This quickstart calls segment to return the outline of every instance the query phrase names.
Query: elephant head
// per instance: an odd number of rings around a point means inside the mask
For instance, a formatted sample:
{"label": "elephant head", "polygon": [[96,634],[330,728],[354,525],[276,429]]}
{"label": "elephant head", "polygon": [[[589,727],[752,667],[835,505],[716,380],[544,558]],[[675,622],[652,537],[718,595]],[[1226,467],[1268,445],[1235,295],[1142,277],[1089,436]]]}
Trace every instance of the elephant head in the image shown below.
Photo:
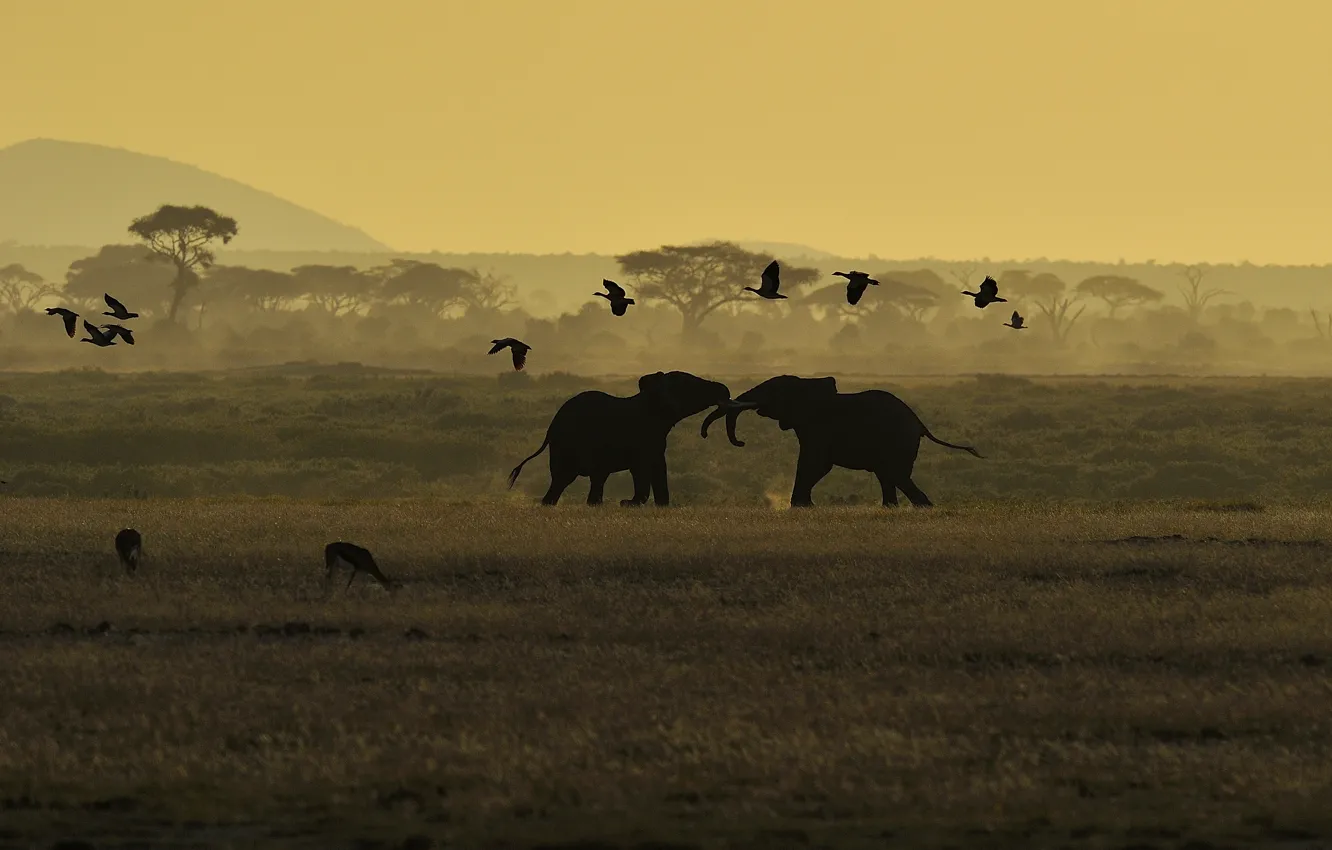
{"label": "elephant head", "polygon": [[838,390],[835,377],[809,378],[784,375],[769,379],[752,388],[733,400],[722,402],[702,423],[701,434],[705,439],[710,424],[722,416],[726,417],[727,436],[733,445],[743,447],[745,443],[737,439],[735,430],[739,414],[745,410],[755,410],[760,416],[777,420],[782,430],[788,430],[799,425],[803,419],[813,413],[824,403],[837,395]]}
{"label": "elephant head", "polygon": [[730,398],[729,388],[722,383],[705,379],[686,372],[674,371],[665,373],[657,372],[642,376],[638,382],[640,394],[647,399],[652,408],[673,425],[683,419],[715,405],[725,404]]}

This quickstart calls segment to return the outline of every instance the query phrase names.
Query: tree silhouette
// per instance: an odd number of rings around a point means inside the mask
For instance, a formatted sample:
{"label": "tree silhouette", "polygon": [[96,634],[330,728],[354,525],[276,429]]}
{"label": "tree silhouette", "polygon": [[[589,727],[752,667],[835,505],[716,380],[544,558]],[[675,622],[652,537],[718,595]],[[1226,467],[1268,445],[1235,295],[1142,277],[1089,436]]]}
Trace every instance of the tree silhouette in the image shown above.
{"label": "tree silhouette", "polygon": [[288,273],[267,269],[254,269],[243,266],[214,266],[208,270],[203,283],[215,292],[214,299],[237,300],[260,312],[272,312],[282,308],[301,294],[293,277]]}
{"label": "tree silhouette", "polygon": [[219,240],[225,245],[239,232],[236,221],[204,206],[187,207],[164,204],[151,214],[135,219],[128,228],[129,232],[139,238],[157,256],[172,263],[177,271],[171,285],[173,294],[167,317],[168,321],[174,321],[184,297],[200,283],[196,269],[206,269],[212,264],[215,257],[209,245]]}
{"label": "tree silhouette", "polygon": [[352,266],[335,266],[312,264],[295,267],[291,272],[297,290],[308,298],[310,302],[327,311],[334,317],[354,313],[371,298],[379,283],[375,277]]}
{"label": "tree silhouette", "polygon": [[44,280],[41,275],[30,271],[20,264],[16,263],[0,268],[0,301],[13,313],[31,309],[43,298],[54,293],[58,290],[51,284]]}
{"label": "tree silhouette", "polygon": [[1075,313],[1069,314],[1079,296],[1063,297],[1067,286],[1062,279],[1051,273],[1032,274],[1025,270],[1009,270],[1002,273],[998,279],[1001,296],[1007,292],[1007,297],[1032,304],[1044,315],[1056,344],[1064,344],[1073,325],[1086,309],[1082,304]]}
{"label": "tree silhouette", "polygon": [[108,245],[102,247],[97,254],[74,261],[66,272],[66,282],[61,294],[84,309],[103,302],[103,294],[109,293],[118,298],[132,310],[145,315],[159,315],[163,312],[173,276],[172,270],[159,262],[154,262],[157,256],[149,249],[140,245]]}
{"label": "tree silhouette", "polygon": [[1097,275],[1087,278],[1078,284],[1075,291],[1080,294],[1100,299],[1107,304],[1109,316],[1114,317],[1117,311],[1122,307],[1162,300],[1165,294],[1134,279],[1116,275]]}
{"label": "tree silhouette", "polygon": [[1184,299],[1190,321],[1197,323],[1208,302],[1217,296],[1233,294],[1226,290],[1215,288],[1204,289],[1201,284],[1209,269],[1204,265],[1182,265],[1176,264],[1175,272],[1185,279],[1185,283],[1179,285],[1179,290]]}
{"label": "tree silhouette", "polygon": [[[715,242],[696,246],[663,246],[659,249],[634,252],[616,257],[622,273],[635,280],[638,296],[664,301],[682,313],[682,335],[693,336],[706,317],[722,305],[755,297],[743,290],[745,286],[757,286],[763,270],[774,258],[769,254],[749,252],[730,242]],[[781,271],[781,285],[784,294],[817,280],[821,275],[816,269],[785,265]]]}

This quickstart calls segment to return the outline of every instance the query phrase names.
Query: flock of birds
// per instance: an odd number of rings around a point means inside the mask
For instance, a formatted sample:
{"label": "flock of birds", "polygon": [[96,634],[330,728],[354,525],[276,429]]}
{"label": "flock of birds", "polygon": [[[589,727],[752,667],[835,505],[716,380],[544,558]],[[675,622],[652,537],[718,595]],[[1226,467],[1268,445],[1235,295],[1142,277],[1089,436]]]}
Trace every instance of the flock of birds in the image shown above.
{"label": "flock of birds", "polygon": [[[780,263],[773,259],[762,272],[760,286],[756,288],[747,286],[742,289],[769,300],[781,300],[789,297],[780,293]],[[854,270],[848,272],[838,271],[832,274],[847,279],[847,303],[857,305],[870,285],[880,284],[867,273]],[[604,292],[594,292],[596,296],[606,299],[610,304],[614,316],[625,316],[629,305],[635,304],[634,299],[626,297],[626,292],[618,283],[603,278]],[[515,338],[492,339],[492,347],[487,353],[493,355],[509,347],[514,369],[520,371],[524,368],[531,346]],[[1007,299],[998,296],[998,282],[987,275],[978,288],[979,292],[962,291],[962,294],[972,297],[976,307],[982,309],[993,303],[1007,303]],[[1004,326],[1017,330],[1026,329],[1025,318],[1016,309]]]}
{"label": "flock of birds", "polygon": [[[118,323],[104,324],[99,327],[85,319],[82,325],[89,336],[78,341],[94,344],[99,347],[115,346],[117,336],[127,344],[134,345],[135,341],[131,330]],[[67,334],[71,339],[76,336],[76,327],[80,314],[63,307],[46,308],[46,314],[61,317]],[[104,294],[104,299],[110,310],[101,314],[105,316],[110,316],[121,322],[136,318],[140,314],[128,311],[122,303],[109,294]]]}

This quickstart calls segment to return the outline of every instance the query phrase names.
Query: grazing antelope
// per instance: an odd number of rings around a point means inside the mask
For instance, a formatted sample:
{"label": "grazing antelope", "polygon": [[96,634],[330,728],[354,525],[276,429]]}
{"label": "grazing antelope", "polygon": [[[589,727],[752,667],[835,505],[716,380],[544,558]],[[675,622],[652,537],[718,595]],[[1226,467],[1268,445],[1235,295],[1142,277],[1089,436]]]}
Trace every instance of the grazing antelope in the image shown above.
{"label": "grazing antelope", "polygon": [[777,260],[773,260],[763,271],[760,288],[744,287],[744,291],[751,291],[766,299],[785,299],[788,297],[777,292],[780,285],[779,272],[780,267]]}
{"label": "grazing antelope", "polygon": [[67,335],[72,339],[76,334],[76,324],[79,314],[66,308],[60,307],[46,308],[47,315],[59,315],[63,320]]}
{"label": "grazing antelope", "polygon": [[104,299],[109,307],[111,308],[111,312],[103,312],[102,315],[109,316],[122,321],[138,317],[140,314],[127,311],[123,304],[109,294],[104,294]]}
{"label": "grazing antelope", "polygon": [[387,590],[392,590],[393,584],[380,570],[370,552],[366,549],[350,542],[338,541],[327,544],[325,548],[325,561],[327,569],[326,581],[332,578],[335,568],[351,568],[351,575],[345,589],[350,587],[358,573],[363,572],[374,578]]}
{"label": "grazing antelope", "polygon": [[515,338],[492,339],[493,346],[487,353],[491,355],[495,354],[507,347],[511,348],[512,360],[515,371],[520,371],[524,368],[527,354],[532,348]]}
{"label": "grazing antelope", "polygon": [[626,297],[625,290],[617,283],[607,279],[603,279],[603,285],[607,293],[595,292],[595,296],[602,297],[610,302],[613,315],[618,316],[625,315],[628,306],[635,304],[634,299]]}
{"label": "grazing antelope", "polygon": [[978,308],[983,308],[994,302],[1001,302],[1006,303],[1007,299],[998,297],[998,284],[993,278],[987,275],[979,287],[980,292],[961,291],[965,295],[972,296],[975,304]]}
{"label": "grazing antelope", "polygon": [[136,571],[142,548],[142,539],[140,534],[136,529],[127,528],[122,530],[116,535],[114,545],[121,564],[125,568],[127,573],[132,573]]}

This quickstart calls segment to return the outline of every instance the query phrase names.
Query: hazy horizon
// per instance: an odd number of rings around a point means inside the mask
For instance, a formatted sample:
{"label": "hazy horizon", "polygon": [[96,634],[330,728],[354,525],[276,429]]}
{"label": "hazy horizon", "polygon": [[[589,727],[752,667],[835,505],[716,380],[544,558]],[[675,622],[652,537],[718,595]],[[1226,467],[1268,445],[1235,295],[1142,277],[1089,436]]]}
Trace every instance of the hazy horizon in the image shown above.
{"label": "hazy horizon", "polygon": [[1312,2],[1102,2],[1071,5],[1044,0],[947,6],[866,0],[805,7],[747,2],[648,5],[413,2],[379,5],[369,17],[351,2],[329,2],[316,17],[245,0],[223,14],[147,0],[103,7],[60,0],[8,10],[10,46],[0,58],[0,73],[12,81],[0,147],[36,137],[84,141],[167,157],[246,183],[358,228],[401,251],[618,252],[721,235],[809,245],[845,256],[1054,257],[1196,262],[1319,263],[1332,260],[1317,223],[1329,212],[1332,176],[1322,151],[1332,117],[1316,107],[1332,66],[1319,40],[1332,9]]}

